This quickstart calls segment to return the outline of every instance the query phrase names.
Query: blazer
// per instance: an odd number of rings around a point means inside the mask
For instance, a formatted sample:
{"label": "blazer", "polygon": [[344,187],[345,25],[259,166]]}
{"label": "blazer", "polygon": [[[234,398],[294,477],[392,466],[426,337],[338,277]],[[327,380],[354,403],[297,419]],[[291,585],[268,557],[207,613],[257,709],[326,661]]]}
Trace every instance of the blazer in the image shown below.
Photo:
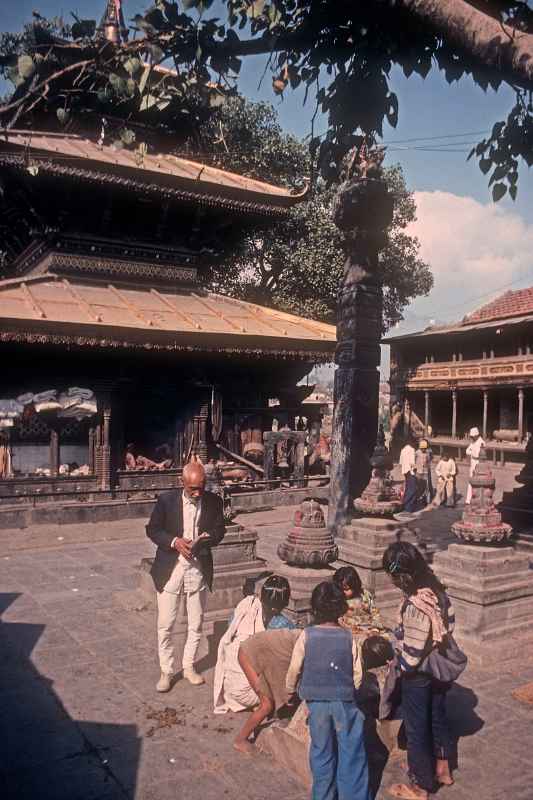
{"label": "blazer", "polygon": [[[162,592],[178,560],[180,554],[171,547],[172,539],[183,537],[183,513],[182,490],[177,489],[163,493],[159,496],[146,528],[146,534],[157,546],[156,555],[152,566],[151,573],[157,591]],[[216,494],[206,491],[202,495],[200,516],[198,522],[198,533],[207,532],[210,536],[210,542],[200,546],[197,555],[202,573],[209,590],[212,590],[213,574],[213,563],[211,546],[220,544],[225,534],[225,528],[222,499]]]}

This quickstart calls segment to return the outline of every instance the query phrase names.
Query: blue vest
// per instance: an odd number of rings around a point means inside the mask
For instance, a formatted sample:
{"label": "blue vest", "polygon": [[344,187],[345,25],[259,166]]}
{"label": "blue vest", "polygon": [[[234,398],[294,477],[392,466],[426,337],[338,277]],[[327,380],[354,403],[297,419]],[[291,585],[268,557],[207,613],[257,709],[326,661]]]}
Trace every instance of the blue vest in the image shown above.
{"label": "blue vest", "polygon": [[353,676],[352,633],[344,628],[311,626],[306,629],[305,656],[302,676],[299,687],[299,694],[302,699],[314,701],[337,701],[353,702],[356,698]]}

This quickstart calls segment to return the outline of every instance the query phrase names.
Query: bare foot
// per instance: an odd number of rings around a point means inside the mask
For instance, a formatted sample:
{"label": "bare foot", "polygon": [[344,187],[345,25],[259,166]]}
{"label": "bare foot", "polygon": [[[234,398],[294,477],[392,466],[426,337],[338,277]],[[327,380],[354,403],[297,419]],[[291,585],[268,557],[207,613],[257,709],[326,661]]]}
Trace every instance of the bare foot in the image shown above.
{"label": "bare foot", "polygon": [[411,784],[392,784],[387,791],[390,796],[397,798],[400,800],[428,800],[428,793],[424,790]]}
{"label": "bare foot", "polygon": [[255,755],[257,751],[255,747],[252,743],[247,740],[242,740],[236,739],[233,744],[234,749],[246,755],[251,756]]}
{"label": "bare foot", "polygon": [[450,786],[454,784],[454,781],[450,770],[448,761],[444,759],[437,759],[436,764],[436,779],[439,784],[447,786]]}

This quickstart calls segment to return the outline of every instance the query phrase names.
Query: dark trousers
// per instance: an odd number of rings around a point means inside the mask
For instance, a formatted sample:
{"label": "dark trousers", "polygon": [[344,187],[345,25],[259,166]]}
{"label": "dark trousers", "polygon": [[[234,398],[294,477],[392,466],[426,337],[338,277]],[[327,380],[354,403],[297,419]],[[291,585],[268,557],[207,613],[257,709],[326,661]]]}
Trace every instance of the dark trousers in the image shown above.
{"label": "dark trousers", "polygon": [[417,510],[418,504],[418,484],[417,477],[411,473],[407,473],[405,476],[405,485],[403,501],[404,510],[407,512],[412,513]]}
{"label": "dark trousers", "polygon": [[407,749],[409,776],[410,781],[429,792],[433,790],[435,783],[435,758],[448,759],[450,755],[450,736],[446,713],[446,695],[450,685],[441,683],[422,673],[415,673],[411,675],[404,675],[402,679],[402,709],[407,741]]}

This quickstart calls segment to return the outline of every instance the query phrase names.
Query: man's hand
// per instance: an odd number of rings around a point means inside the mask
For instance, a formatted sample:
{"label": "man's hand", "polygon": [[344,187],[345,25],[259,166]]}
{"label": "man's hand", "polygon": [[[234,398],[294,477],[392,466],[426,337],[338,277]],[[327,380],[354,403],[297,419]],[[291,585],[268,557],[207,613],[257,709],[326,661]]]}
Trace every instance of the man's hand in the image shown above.
{"label": "man's hand", "polygon": [[192,541],[188,539],[182,538],[176,538],[174,544],[174,548],[189,561],[192,557],[191,549],[192,545]]}

